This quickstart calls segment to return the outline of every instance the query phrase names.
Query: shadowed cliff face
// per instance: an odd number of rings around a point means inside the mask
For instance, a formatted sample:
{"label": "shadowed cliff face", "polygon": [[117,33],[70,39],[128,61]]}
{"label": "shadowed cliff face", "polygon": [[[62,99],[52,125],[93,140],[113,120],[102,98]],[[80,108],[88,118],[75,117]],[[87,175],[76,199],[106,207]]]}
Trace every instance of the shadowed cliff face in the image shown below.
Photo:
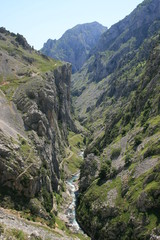
{"label": "shadowed cliff face", "polygon": [[71,68],[71,64],[61,64],[60,62],[46,58],[30,48],[26,48],[26,40],[18,35],[18,43],[16,35],[10,33],[4,29],[0,29],[0,60],[1,64],[0,71],[0,154],[0,169],[1,199],[3,205],[3,198],[6,195],[10,196],[12,204],[18,205],[15,200],[16,196],[25,197],[25,201],[29,201],[32,198],[37,197],[48,212],[52,209],[53,195],[53,191],[59,191],[61,183],[59,165],[62,160],[62,155],[64,155],[64,148],[67,144],[68,129],[75,130],[71,117],[70,110],[70,88]]}

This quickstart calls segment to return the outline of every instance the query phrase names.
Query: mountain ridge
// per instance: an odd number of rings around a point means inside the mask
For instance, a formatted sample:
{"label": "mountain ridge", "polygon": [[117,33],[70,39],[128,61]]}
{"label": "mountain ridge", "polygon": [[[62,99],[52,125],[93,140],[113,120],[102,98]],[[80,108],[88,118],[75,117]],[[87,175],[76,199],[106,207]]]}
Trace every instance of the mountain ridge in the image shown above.
{"label": "mountain ridge", "polygon": [[93,23],[79,24],[72,28],[66,31],[59,40],[52,40],[50,39],[46,42],[41,50],[42,53],[54,58],[72,63],[73,72],[74,72],[80,69],[86,59],[89,52],[96,44],[99,39],[100,35],[108,28],[102,26],[102,25],[97,22],[91,22]]}
{"label": "mountain ridge", "polygon": [[91,52],[90,58],[86,61],[80,71],[76,73],[72,76],[72,101],[75,107],[75,114],[82,125],[90,131],[87,141],[87,147],[85,151],[85,161],[81,168],[80,181],[80,195],[78,200],[77,217],[80,224],[92,239],[100,240],[107,239],[156,239],[159,235],[159,217],[156,213],[159,209],[159,205],[156,199],[159,199],[159,177],[160,151],[159,147],[160,121],[159,117],[160,111],[159,85],[160,81],[159,72],[159,64],[160,54],[159,50],[160,40],[160,20],[159,16],[160,10],[160,2],[156,0],[147,0],[141,4],[129,15],[125,19],[114,25],[103,34],[96,47]]}

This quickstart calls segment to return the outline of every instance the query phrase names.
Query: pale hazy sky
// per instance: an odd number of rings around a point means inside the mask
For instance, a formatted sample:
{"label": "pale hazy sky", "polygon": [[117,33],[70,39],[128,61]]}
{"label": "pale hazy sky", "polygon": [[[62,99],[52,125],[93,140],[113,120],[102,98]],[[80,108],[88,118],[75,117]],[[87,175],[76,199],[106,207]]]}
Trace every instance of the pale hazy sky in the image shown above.
{"label": "pale hazy sky", "polygon": [[22,34],[26,38],[28,42],[38,50],[42,47],[44,42],[46,42],[49,38],[54,39],[60,38],[65,31],[73,27],[78,24],[91,22],[96,21],[108,27],[112,25],[122,19],[132,11],[143,0],[0,0],[0,26],[4,27],[11,32],[18,33]]}

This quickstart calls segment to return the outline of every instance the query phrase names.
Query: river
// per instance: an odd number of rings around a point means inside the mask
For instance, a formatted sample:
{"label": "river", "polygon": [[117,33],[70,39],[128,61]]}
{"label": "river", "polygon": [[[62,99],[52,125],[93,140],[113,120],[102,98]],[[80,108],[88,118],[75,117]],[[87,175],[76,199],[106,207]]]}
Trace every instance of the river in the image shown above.
{"label": "river", "polygon": [[68,220],[69,220],[69,226],[74,232],[78,232],[81,231],[80,227],[77,221],[76,220],[76,210],[75,212],[76,204],[76,197],[78,193],[77,182],[79,178],[79,173],[78,173],[74,175],[71,179],[67,180],[68,188],[69,188],[70,194],[72,201],[70,205],[69,206],[69,207],[66,212]]}
{"label": "river", "polygon": [[[68,186],[68,187],[72,201],[71,202],[68,209],[67,208],[66,214],[69,222],[69,226],[74,232],[78,232],[83,233],[83,232],[78,223],[76,220],[76,210],[75,212],[76,206],[76,200],[78,192],[78,181],[80,173],[78,172],[69,179],[66,182],[66,183]],[[83,156],[84,152],[80,152],[79,157],[80,155],[83,159]]]}

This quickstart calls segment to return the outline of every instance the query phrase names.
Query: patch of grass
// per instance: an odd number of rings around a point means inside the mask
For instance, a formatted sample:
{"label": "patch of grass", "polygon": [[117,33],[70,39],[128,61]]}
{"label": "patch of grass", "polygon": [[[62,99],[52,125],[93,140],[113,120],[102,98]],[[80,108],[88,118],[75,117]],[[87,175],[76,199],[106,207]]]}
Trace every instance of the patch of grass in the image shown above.
{"label": "patch of grass", "polygon": [[32,55],[28,54],[27,57],[31,57],[35,60],[34,64],[37,68],[39,70],[42,72],[45,72],[52,71],[58,67],[62,65],[63,64],[59,61],[49,58],[42,57],[44,56],[40,54],[37,54],[35,51],[34,53],[30,54]]}
{"label": "patch of grass", "polygon": [[69,132],[68,140],[71,147],[74,148],[75,151],[79,151],[80,146],[82,149],[84,146],[83,140],[84,138],[82,134],[76,134],[73,132]]}
{"label": "patch of grass", "polygon": [[56,223],[58,226],[58,228],[64,231],[69,231],[69,230],[66,226],[64,222],[64,220],[63,222],[60,218],[56,217],[56,220],[55,218]]}
{"label": "patch of grass", "polygon": [[153,125],[151,126],[156,125],[160,125],[160,116],[159,115],[157,116],[152,118],[148,120],[149,124]]}
{"label": "patch of grass", "polygon": [[149,232],[153,230],[157,225],[158,220],[156,215],[153,213],[152,213],[148,215],[149,221],[149,223],[146,227],[148,231],[149,229]]}
{"label": "patch of grass", "polygon": [[82,162],[83,162],[82,158],[78,156],[74,153],[73,154],[69,159],[65,160],[65,164],[66,164],[69,170],[72,174],[76,173],[79,169],[80,167]]}
{"label": "patch of grass", "polygon": [[148,147],[144,153],[144,158],[150,157],[151,156],[155,156],[160,154],[160,146],[159,141],[157,144],[153,144],[149,146]]}
{"label": "patch of grass", "polygon": [[128,223],[128,222],[130,218],[130,213],[128,212],[122,212],[122,213],[118,215],[118,216],[111,220],[111,224],[114,224],[120,222]]}
{"label": "patch of grass", "polygon": [[146,192],[154,193],[154,191],[159,190],[160,187],[159,182],[153,181],[147,185],[145,189]]}
{"label": "patch of grass", "polygon": [[12,234],[15,238],[16,237],[17,240],[27,240],[28,239],[26,234],[21,230],[14,229],[12,230]]}
{"label": "patch of grass", "polygon": [[68,140],[69,142],[69,148],[66,149],[66,153],[67,157],[64,160],[64,165],[65,163],[68,169],[72,174],[76,173],[79,169],[83,160],[81,156],[78,156],[78,155],[84,147],[84,143],[83,139],[84,139],[83,135],[79,134],[76,134],[72,132],[69,132]]}
{"label": "patch of grass", "polygon": [[22,79],[17,79],[19,78],[15,79],[14,77],[9,80],[7,80],[6,84],[2,85],[0,85],[0,88],[4,93],[9,101],[11,101],[13,96],[15,92],[15,91],[19,85],[26,82],[27,81],[26,78]]}
{"label": "patch of grass", "polygon": [[107,195],[110,190],[114,188],[117,188],[118,191],[120,188],[121,182],[120,178],[116,178],[111,181],[112,182],[107,182],[103,184],[99,185],[98,183],[98,179],[94,181],[90,187],[89,188],[85,195],[85,198],[87,198],[87,201],[88,203],[91,202],[90,205],[93,201],[98,200],[100,202],[102,202],[106,200],[107,199]]}
{"label": "patch of grass", "polygon": [[60,219],[61,218],[56,217],[56,224],[57,224],[59,229],[66,233],[66,235],[71,236],[69,237],[73,237],[73,239],[77,239],[77,237],[82,240],[90,240],[90,238],[86,236],[83,236],[85,235],[79,233],[75,233],[71,232],[69,228],[66,227],[65,222]]}
{"label": "patch of grass", "polygon": [[36,161],[37,157],[34,152],[34,150],[32,146],[32,145],[29,144],[26,139],[25,139],[19,135],[20,148],[19,151],[21,155],[21,157],[22,155],[24,159],[25,157],[25,161],[26,159],[28,163],[33,163],[35,159],[36,162],[37,160]]}

